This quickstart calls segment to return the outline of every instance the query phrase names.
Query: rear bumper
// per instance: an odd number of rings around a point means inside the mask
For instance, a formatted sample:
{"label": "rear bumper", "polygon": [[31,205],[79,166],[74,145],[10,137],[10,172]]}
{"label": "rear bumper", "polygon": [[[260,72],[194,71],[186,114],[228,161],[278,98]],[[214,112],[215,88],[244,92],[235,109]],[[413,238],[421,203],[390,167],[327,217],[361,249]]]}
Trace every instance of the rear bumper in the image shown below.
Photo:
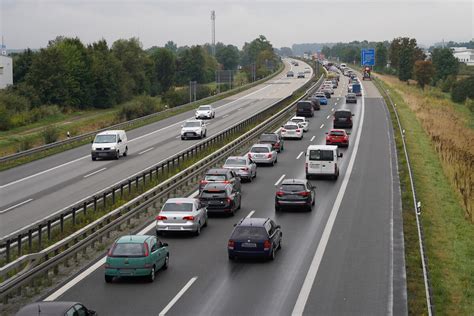
{"label": "rear bumper", "polygon": [[151,271],[151,268],[105,268],[105,275],[108,276],[118,277],[125,276],[129,277],[132,276],[146,276],[150,275]]}
{"label": "rear bumper", "polygon": [[326,145],[336,145],[340,147],[347,147],[349,144],[349,142],[334,142],[326,141]]}
{"label": "rear bumper", "polygon": [[292,207],[307,206],[311,206],[311,201],[305,200],[299,200],[295,201],[291,200],[276,200],[275,202],[275,206],[280,207]]}
{"label": "rear bumper", "polygon": [[357,103],[357,99],[354,100],[350,99],[346,99],[346,103]]}
{"label": "rear bumper", "polygon": [[273,158],[252,158],[252,161],[256,163],[257,164],[270,164],[274,161]]}
{"label": "rear bumper", "polygon": [[181,134],[181,138],[200,138],[201,136],[201,134],[200,133],[192,132],[186,132]]}
{"label": "rear bumper", "polygon": [[333,125],[334,128],[352,128],[353,124],[351,121],[350,123],[344,122],[334,122]]}
{"label": "rear bumper", "polygon": [[288,139],[299,139],[303,136],[302,135],[292,134],[290,135],[286,134],[281,136],[283,137],[281,138]]}
{"label": "rear bumper", "polygon": [[164,232],[172,231],[181,232],[179,231],[186,232],[197,231],[199,224],[198,222],[190,222],[188,223],[160,223],[156,224],[156,230],[157,232],[161,232],[166,231]]}
{"label": "rear bumper", "polygon": [[230,256],[242,258],[262,258],[269,257],[271,252],[270,250],[251,251],[237,250],[232,250],[228,249],[228,255]]}

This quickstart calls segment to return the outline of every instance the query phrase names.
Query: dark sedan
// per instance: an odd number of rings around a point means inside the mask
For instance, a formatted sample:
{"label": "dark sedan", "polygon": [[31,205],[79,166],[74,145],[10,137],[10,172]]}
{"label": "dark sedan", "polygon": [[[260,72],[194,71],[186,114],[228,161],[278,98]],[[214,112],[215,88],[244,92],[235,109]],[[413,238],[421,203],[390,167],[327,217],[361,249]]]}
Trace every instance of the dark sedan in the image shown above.
{"label": "dark sedan", "polygon": [[227,214],[233,216],[236,210],[240,209],[241,205],[241,194],[240,187],[241,186],[237,187],[229,183],[210,183],[205,186],[203,190],[199,195],[200,207],[207,207],[208,214],[216,213]]}
{"label": "dark sedan", "polygon": [[298,210],[299,209],[303,209],[308,211],[312,211],[312,207],[315,203],[315,189],[310,182],[305,179],[287,179],[283,180],[279,189],[276,193],[275,198],[275,211],[280,211],[284,209],[291,208]]}

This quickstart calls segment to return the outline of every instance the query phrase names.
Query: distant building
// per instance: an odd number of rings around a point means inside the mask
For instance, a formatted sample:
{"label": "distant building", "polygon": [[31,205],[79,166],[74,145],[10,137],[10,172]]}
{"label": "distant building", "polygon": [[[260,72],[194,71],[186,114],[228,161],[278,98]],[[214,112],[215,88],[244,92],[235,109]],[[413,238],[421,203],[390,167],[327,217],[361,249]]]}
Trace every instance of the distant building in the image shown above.
{"label": "distant building", "polygon": [[464,63],[469,66],[474,66],[474,49],[469,49],[465,47],[452,47],[450,48],[453,52],[454,57],[458,59],[458,61]]}
{"label": "distant building", "polygon": [[12,58],[2,55],[0,55],[0,89],[4,89],[5,88],[9,85],[13,85],[13,65]]}

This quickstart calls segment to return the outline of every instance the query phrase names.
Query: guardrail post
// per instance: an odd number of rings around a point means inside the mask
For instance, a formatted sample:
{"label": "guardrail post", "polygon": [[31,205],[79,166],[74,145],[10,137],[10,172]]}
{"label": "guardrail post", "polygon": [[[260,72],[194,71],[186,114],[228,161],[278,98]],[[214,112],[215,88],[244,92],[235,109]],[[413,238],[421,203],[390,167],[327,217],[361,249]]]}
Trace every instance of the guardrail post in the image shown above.
{"label": "guardrail post", "polygon": [[6,243],[5,247],[6,251],[6,261],[7,263],[10,262],[10,240],[7,240]]}
{"label": "guardrail post", "polygon": [[116,204],[115,203],[115,188],[112,188],[112,205]]}
{"label": "guardrail post", "polygon": [[19,234],[17,238],[17,243],[18,257],[20,257],[22,252],[22,234]]}
{"label": "guardrail post", "polygon": [[64,214],[61,214],[60,217],[60,232],[63,233],[64,231]]}
{"label": "guardrail post", "polygon": [[124,192],[123,187],[124,187],[123,182],[120,186],[120,198],[123,199]]}
{"label": "guardrail post", "polygon": [[94,196],[93,206],[94,210],[94,214],[97,210],[97,196]]}
{"label": "guardrail post", "polygon": [[128,193],[130,196],[131,192],[131,185],[132,181],[130,180],[128,180]]}
{"label": "guardrail post", "polygon": [[48,220],[47,223],[47,233],[48,241],[51,240],[51,220]]}
{"label": "guardrail post", "polygon": [[103,207],[105,210],[106,206],[106,198],[107,196],[106,192],[104,192],[102,197],[103,201]]}
{"label": "guardrail post", "polygon": [[142,177],[143,177],[143,187],[145,190],[146,180],[146,173],[144,173]]}
{"label": "guardrail post", "polygon": [[42,245],[42,224],[39,224],[38,227],[38,249],[41,249]]}
{"label": "guardrail post", "polygon": [[135,179],[136,190],[138,193],[139,185],[139,179],[138,175]]}
{"label": "guardrail post", "polygon": [[32,249],[32,231],[31,228],[28,232],[28,246],[30,252]]}
{"label": "guardrail post", "polygon": [[76,224],[76,209],[74,206],[72,209],[72,214],[71,212],[72,216],[72,223],[74,227]]}

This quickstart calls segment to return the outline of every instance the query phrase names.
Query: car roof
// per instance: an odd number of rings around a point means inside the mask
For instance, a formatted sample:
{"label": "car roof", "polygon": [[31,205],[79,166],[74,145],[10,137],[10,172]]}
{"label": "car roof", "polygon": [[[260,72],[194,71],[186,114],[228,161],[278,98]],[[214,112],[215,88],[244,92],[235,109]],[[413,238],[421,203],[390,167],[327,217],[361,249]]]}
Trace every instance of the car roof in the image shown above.
{"label": "car roof", "polygon": [[259,226],[263,227],[265,223],[270,219],[268,218],[256,218],[250,217],[252,218],[246,218],[242,219],[238,225],[241,226]]}
{"label": "car roof", "polygon": [[299,116],[294,116],[289,120],[297,119],[301,119],[305,120],[305,117]]}
{"label": "car roof", "polygon": [[202,104],[204,105],[200,105],[199,108],[204,107],[212,107],[212,105],[210,104]]}
{"label": "car roof", "polygon": [[212,168],[214,169],[209,169],[206,173],[206,175],[213,174],[224,174],[229,172],[229,170],[224,168]]}
{"label": "car roof", "polygon": [[351,113],[351,110],[345,109],[339,109],[334,112],[347,112]]}
{"label": "car roof", "polygon": [[281,182],[282,186],[284,184],[306,184],[307,182],[307,180],[303,179],[285,179]]}
{"label": "car roof", "polygon": [[266,135],[273,135],[278,136],[278,134],[276,133],[262,133],[261,136]]}
{"label": "car roof", "polygon": [[248,157],[244,156],[230,156],[226,159],[245,159]]}
{"label": "car roof", "polygon": [[115,135],[121,133],[125,133],[125,131],[123,130],[106,130],[108,131],[104,131],[97,134],[98,135]]}
{"label": "car roof", "polygon": [[29,304],[20,309],[16,315],[19,316],[41,315],[45,316],[54,315],[62,315],[73,306],[77,304],[83,304],[78,302],[72,301],[40,301],[42,302],[37,302]]}
{"label": "car roof", "polygon": [[336,150],[338,147],[335,145],[309,145],[307,149],[310,150]]}
{"label": "car roof", "polygon": [[345,134],[345,130],[341,129],[331,129],[330,132],[344,132]]}
{"label": "car roof", "polygon": [[297,125],[298,127],[298,123],[291,121],[286,122],[284,125]]}
{"label": "car roof", "polygon": [[193,203],[197,201],[196,199],[192,198],[170,198],[164,203]]}
{"label": "car roof", "polygon": [[118,239],[117,239],[116,243],[142,243],[146,241],[146,240],[152,236],[149,235],[127,235],[123,236]]}

